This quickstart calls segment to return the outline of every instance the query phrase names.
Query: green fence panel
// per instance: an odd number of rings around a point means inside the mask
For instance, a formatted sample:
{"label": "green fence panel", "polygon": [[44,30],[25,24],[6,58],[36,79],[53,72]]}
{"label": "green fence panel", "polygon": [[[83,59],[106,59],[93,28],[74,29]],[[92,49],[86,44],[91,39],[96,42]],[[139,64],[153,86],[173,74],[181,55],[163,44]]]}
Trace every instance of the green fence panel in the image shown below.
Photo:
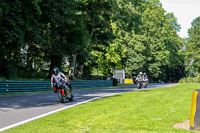
{"label": "green fence panel", "polygon": [[[2,95],[21,92],[31,92],[44,91],[48,91],[52,90],[50,81],[0,81],[0,95]],[[101,87],[113,86],[113,80],[73,80],[69,82],[71,83],[73,88],[76,89],[94,88]]]}

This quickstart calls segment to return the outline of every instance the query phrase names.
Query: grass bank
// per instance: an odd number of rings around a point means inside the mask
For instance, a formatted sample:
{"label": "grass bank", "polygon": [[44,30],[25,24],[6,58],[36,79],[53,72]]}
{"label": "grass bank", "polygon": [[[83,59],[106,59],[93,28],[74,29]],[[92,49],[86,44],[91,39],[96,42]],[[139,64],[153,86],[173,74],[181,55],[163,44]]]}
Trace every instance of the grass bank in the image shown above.
{"label": "grass bank", "polygon": [[51,132],[60,133],[68,132],[73,133],[81,133],[85,132],[90,133],[112,133],[110,132],[119,133],[183,133],[195,132],[181,129],[175,129],[171,127],[177,123],[182,122],[189,119],[190,113],[192,94],[192,90],[200,88],[200,84],[196,83],[192,84],[180,84],[176,86],[168,88],[163,88],[151,90],[142,91],[138,92],[132,92],[116,95],[111,97],[105,98],[92,102],[74,107],[54,114],[46,117],[12,129],[5,131],[5,133],[11,133],[15,132],[26,133],[33,133],[38,132],[47,133]]}

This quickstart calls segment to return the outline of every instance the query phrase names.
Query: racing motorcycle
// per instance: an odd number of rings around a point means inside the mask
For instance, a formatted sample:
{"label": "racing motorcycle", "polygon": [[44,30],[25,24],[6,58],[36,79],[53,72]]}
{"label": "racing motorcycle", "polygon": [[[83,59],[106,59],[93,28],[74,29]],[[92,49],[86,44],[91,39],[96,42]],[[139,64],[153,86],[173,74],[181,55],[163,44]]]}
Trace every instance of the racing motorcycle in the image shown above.
{"label": "racing motorcycle", "polygon": [[148,81],[147,80],[149,79],[144,79],[143,84],[144,88],[147,88]]}
{"label": "racing motorcycle", "polygon": [[[64,103],[68,100],[69,101],[73,101],[73,96],[74,98],[73,93],[73,89],[71,85],[72,84],[68,84],[70,83],[63,81],[65,80],[60,80],[60,83],[59,81],[58,86],[59,86],[57,90],[58,97],[60,101],[60,102]],[[54,89],[55,91],[55,88]]]}
{"label": "racing motorcycle", "polygon": [[142,88],[143,84],[143,78],[141,77],[137,79],[137,88],[140,89]]}

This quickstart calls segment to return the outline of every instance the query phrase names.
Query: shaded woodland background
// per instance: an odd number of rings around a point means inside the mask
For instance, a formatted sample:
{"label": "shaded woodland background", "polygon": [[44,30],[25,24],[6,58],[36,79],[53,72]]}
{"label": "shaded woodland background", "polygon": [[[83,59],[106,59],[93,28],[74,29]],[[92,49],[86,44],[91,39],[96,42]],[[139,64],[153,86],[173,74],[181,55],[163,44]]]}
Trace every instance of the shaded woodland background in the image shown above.
{"label": "shaded woodland background", "polygon": [[43,78],[47,79],[51,75],[51,71],[54,66],[61,68],[69,77],[81,79],[82,75],[91,75],[111,77],[114,69],[125,69],[126,73],[132,75],[136,75],[141,71],[147,73],[152,82],[175,82],[184,77],[193,77],[198,76],[200,69],[200,17],[196,18],[192,23],[192,27],[188,30],[189,34],[189,38],[180,38],[177,33],[181,28],[176,19],[173,13],[169,13],[164,10],[159,0],[67,0],[0,0],[0,77],[7,79],[24,78]]}

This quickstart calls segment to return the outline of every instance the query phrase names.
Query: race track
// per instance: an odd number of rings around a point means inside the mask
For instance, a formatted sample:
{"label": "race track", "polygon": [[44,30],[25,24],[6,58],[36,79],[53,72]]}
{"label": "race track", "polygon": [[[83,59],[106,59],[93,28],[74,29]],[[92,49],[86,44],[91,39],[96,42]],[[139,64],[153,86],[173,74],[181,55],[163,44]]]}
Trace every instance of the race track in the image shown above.
{"label": "race track", "polygon": [[74,93],[75,97],[73,102],[60,103],[56,93],[50,93],[22,95],[23,96],[16,96],[0,98],[0,131],[3,131],[10,128],[29,122],[54,113],[59,111],[91,101],[104,97],[105,97],[117,94],[132,91],[139,91],[153,89],[163,87],[168,87],[173,86],[178,84],[166,84],[162,83],[164,84],[149,84],[148,88],[143,89],[139,90],[136,87],[136,85],[130,85],[126,87],[121,87],[105,89],[87,90],[75,90]]}

